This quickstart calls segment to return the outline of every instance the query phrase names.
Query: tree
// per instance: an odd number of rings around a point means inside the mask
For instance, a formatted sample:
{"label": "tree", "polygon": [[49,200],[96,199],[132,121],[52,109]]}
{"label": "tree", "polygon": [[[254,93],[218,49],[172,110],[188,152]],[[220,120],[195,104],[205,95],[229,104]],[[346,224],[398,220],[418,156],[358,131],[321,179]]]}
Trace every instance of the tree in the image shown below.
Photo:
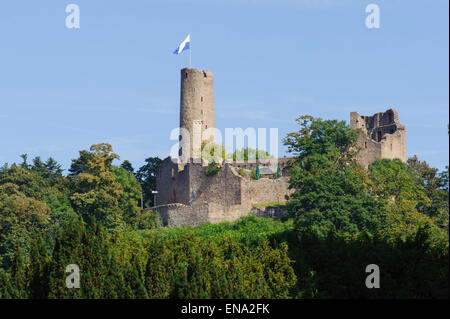
{"label": "tree", "polygon": [[138,204],[141,198],[142,189],[141,186],[136,179],[134,174],[133,174],[122,167],[113,167],[114,176],[116,180],[121,186],[123,190],[119,200],[119,205],[121,209],[123,216],[124,221],[130,224],[136,224],[136,219],[140,211]]}
{"label": "tree", "polygon": [[382,202],[369,195],[360,176],[355,173],[350,167],[342,171],[334,169],[329,169],[322,171],[315,175],[291,175],[291,183],[295,188],[295,192],[291,195],[287,205],[288,211],[291,215],[296,217],[296,225],[298,229],[312,229],[318,236],[326,236],[330,230],[337,231],[339,230],[351,233],[355,233],[362,230],[373,232],[378,224],[377,219],[378,214],[382,206]]}
{"label": "tree", "polygon": [[38,156],[33,159],[33,165],[29,168],[35,172],[39,175],[46,180],[48,185],[53,185],[60,181],[61,182],[63,169],[62,169],[60,164],[58,163],[51,157],[44,163],[41,160],[39,156]]}
{"label": "tree", "polygon": [[13,264],[14,252],[14,247],[19,246],[24,250],[24,258],[29,249],[32,234],[44,234],[48,229],[50,222],[49,207],[42,201],[27,196],[19,190],[17,185],[10,183],[0,185],[0,266],[7,269]]}
{"label": "tree", "polygon": [[28,282],[28,289],[29,297],[33,299],[47,299],[49,291],[49,275],[50,257],[43,239],[42,236],[38,236],[34,235],[31,243],[30,258],[30,264],[28,268],[27,278]]}
{"label": "tree", "polygon": [[70,168],[69,169],[69,176],[77,175],[84,172],[88,169],[88,162],[94,157],[94,153],[90,152],[86,150],[81,150],[83,151],[79,151],[79,157],[76,159],[72,159],[72,163]]}
{"label": "tree", "polygon": [[284,145],[288,146],[288,152],[293,154],[297,164],[303,171],[314,174],[321,170],[329,167],[333,167],[337,169],[344,170],[349,163],[353,162],[355,156],[358,150],[356,147],[357,135],[357,131],[351,129],[344,121],[328,120],[324,120],[307,115],[296,119],[300,126],[300,130],[288,134],[283,140]]}
{"label": "tree", "polygon": [[55,170],[43,163],[36,157],[32,166],[27,169],[13,165],[9,168],[0,170],[0,229],[4,229],[0,234],[0,265],[3,258],[3,266],[10,267],[13,247],[17,242],[28,254],[32,234],[41,234],[47,245],[51,245],[58,227],[76,216],[70,204],[67,180],[61,175],[57,164]]}
{"label": "tree", "polygon": [[112,163],[114,159],[118,159],[120,157],[113,152],[111,145],[106,143],[103,143],[90,146],[92,155],[80,155],[87,159],[87,162],[83,164],[82,172],[75,175],[71,175],[72,185],[72,192],[70,198],[73,206],[77,212],[81,214],[87,223],[93,217],[107,228],[111,230],[123,227],[123,220],[119,202],[123,193],[123,189],[119,182],[115,180]]}
{"label": "tree", "polygon": [[11,285],[13,288],[11,297],[17,299],[28,299],[28,286],[27,269],[27,265],[25,259],[25,254],[23,250],[18,246],[15,249],[14,260],[11,269],[11,278],[10,276]]}
{"label": "tree", "polygon": [[59,299],[66,298],[64,299],[82,298],[84,297],[82,289],[67,289],[65,280],[69,274],[65,272],[68,265],[75,264],[79,266],[80,270],[80,287],[84,286],[83,285],[86,273],[84,268],[86,264],[85,259],[84,245],[86,234],[86,230],[84,222],[81,220],[75,220],[59,229],[56,239],[52,255],[52,260],[50,264],[49,279],[49,298]]}
{"label": "tree", "polygon": [[415,182],[413,176],[409,173],[406,165],[401,160],[397,159],[392,160],[388,159],[378,159],[369,166],[369,177],[371,181],[370,190],[376,197],[399,202],[410,202],[410,205],[415,208],[419,203],[423,205],[430,205],[423,186]]}
{"label": "tree", "polygon": [[407,170],[414,180],[416,184],[422,186],[425,193],[429,201],[429,204],[422,203],[419,205],[418,210],[432,217],[440,218],[444,215],[447,215],[448,220],[449,205],[448,180],[448,169],[438,174],[438,169],[432,168],[424,161],[419,161],[416,155],[407,160]]}
{"label": "tree", "polygon": [[125,160],[121,165],[120,167],[126,170],[127,172],[134,173],[134,169],[131,163],[127,160]]}
{"label": "tree", "polygon": [[162,162],[161,158],[155,157],[150,157],[145,160],[146,164],[139,168],[136,174],[135,174],[138,181],[141,185],[142,189],[144,205],[146,207],[150,207],[154,206],[154,200],[153,196],[152,191],[156,190],[156,174],[158,169]]}
{"label": "tree", "polygon": [[380,205],[375,199],[367,194],[367,190],[363,182],[363,176],[357,172],[359,167],[354,160],[357,151],[356,146],[357,132],[353,130],[344,122],[316,119],[310,116],[302,116],[296,120],[300,125],[300,131],[289,133],[283,143],[288,146],[288,151],[294,154],[293,166],[290,172],[290,188],[294,189],[287,205],[289,214],[296,217],[297,228],[312,228],[319,236],[324,236],[331,230],[340,230],[352,233],[363,230],[374,231],[376,218]]}
{"label": "tree", "polygon": [[[391,160],[387,159],[378,159],[369,166],[369,181],[368,186],[370,193],[380,199],[384,199],[386,203],[382,210],[381,216],[382,220],[380,224],[386,234],[391,233],[396,233],[400,237],[404,237],[408,234],[415,232],[421,227],[427,225],[432,228],[436,236],[440,236],[437,226],[445,229],[448,225],[448,212],[439,214],[436,212],[437,208],[433,208],[433,201],[437,198],[436,194],[437,188],[436,174],[437,170],[430,169],[426,163],[421,163],[415,158],[411,158],[407,165],[398,159]],[[442,195],[444,195],[446,191],[442,191]]]}
{"label": "tree", "polygon": [[232,155],[233,161],[248,161],[249,159],[254,160],[262,160],[269,159],[272,157],[271,156],[267,151],[263,150],[259,150],[246,147],[248,148],[243,148],[239,150],[235,150],[235,151]]}

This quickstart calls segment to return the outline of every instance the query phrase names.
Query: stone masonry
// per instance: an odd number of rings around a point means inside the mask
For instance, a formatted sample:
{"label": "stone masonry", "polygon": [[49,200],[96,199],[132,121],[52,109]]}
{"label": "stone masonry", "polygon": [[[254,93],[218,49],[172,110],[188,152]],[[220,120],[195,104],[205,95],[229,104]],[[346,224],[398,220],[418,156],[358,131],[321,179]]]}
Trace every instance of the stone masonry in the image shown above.
{"label": "stone masonry", "polygon": [[[205,163],[193,161],[198,156],[191,141],[195,140],[215,142],[214,93],[212,72],[189,68],[181,69],[180,120],[180,128],[184,128],[188,134],[180,138],[179,158],[174,159],[167,157],[159,167],[156,178],[156,187],[158,192],[155,205],[152,209],[159,212],[163,225],[170,226],[197,225],[208,222],[215,223],[225,221],[233,221],[252,212],[258,216],[283,216],[284,207],[279,205],[285,202],[293,190],[289,190],[288,175],[291,161],[287,158],[271,161],[270,166],[262,162],[255,163],[246,161],[240,162],[223,162],[217,174],[208,177],[205,173],[206,168]],[[392,108],[383,113],[377,113],[372,116],[360,116],[356,111],[350,114],[350,127],[359,130],[358,145],[361,150],[356,159],[366,167],[378,158],[399,159],[406,162],[406,128],[399,123],[397,111]],[[257,181],[248,176],[248,172],[255,170],[257,166],[268,174]],[[280,166],[282,176],[278,178],[271,173],[277,171],[277,162]]]}
{"label": "stone masonry", "polygon": [[360,149],[357,159],[363,166],[367,167],[378,158],[395,159],[399,159],[406,163],[406,130],[405,126],[399,123],[397,110],[390,109],[385,112],[381,112],[371,116],[361,116],[356,112],[351,112],[350,117],[350,124],[351,128],[359,130],[358,140],[357,144]]}

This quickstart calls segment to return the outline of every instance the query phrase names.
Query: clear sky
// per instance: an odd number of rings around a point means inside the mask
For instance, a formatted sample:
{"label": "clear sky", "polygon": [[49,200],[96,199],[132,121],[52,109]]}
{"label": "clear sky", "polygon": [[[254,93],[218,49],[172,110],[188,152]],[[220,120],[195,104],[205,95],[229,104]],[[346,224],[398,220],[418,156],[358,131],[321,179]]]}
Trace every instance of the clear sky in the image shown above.
{"label": "clear sky", "polygon": [[[110,142],[122,160],[128,159],[138,168],[147,156],[167,156],[174,142],[169,140],[169,132],[179,124],[179,70],[189,64],[189,53],[178,56],[171,54],[190,31],[192,35],[192,67],[211,70],[215,77],[215,97],[216,125],[220,130],[226,127],[278,127],[280,139],[296,129],[295,118],[304,114],[330,119],[348,120],[351,110],[367,116],[392,107],[398,110],[401,123],[407,126],[407,156],[417,155],[439,169],[448,164],[449,153],[447,125],[449,121],[449,4],[447,0],[418,1],[394,0],[379,1],[345,0],[174,0],[155,1],[56,0],[8,0],[0,3],[0,163],[20,162],[19,154],[28,153],[30,158],[38,155],[45,159],[51,155],[67,169],[79,151],[99,142]],[[80,6],[80,29],[67,29],[65,8],[70,2]],[[365,8],[371,2],[380,6],[380,29],[367,29]],[[280,144],[280,156],[285,150]]]}

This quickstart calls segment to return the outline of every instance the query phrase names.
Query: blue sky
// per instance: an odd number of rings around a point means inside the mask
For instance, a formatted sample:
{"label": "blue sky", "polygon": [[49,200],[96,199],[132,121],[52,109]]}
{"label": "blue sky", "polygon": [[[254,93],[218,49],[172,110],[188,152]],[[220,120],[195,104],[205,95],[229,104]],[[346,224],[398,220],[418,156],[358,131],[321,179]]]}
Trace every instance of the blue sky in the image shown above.
{"label": "blue sky", "polygon": [[[122,160],[128,159],[138,168],[148,156],[167,157],[174,142],[169,140],[170,131],[179,124],[179,70],[189,64],[189,56],[186,52],[179,56],[171,54],[190,31],[192,33],[192,67],[211,70],[215,77],[216,126],[222,130],[226,127],[278,127],[280,139],[297,128],[294,119],[304,114],[330,119],[348,120],[351,110],[366,116],[393,107],[399,111],[400,122],[407,126],[407,152],[441,169],[448,164],[449,81],[448,0],[420,1],[388,0],[384,1],[330,0],[172,0],[156,1],[52,0],[30,1],[2,1],[0,14],[0,163],[20,162],[19,154],[28,153],[29,157],[40,156],[45,159],[51,155],[67,169],[79,151],[99,142],[110,142]],[[79,5],[81,13],[81,29],[67,29],[65,25],[65,8],[70,2]],[[380,6],[380,29],[367,29],[365,25],[365,8],[370,2]],[[280,156],[285,150],[280,144]]]}

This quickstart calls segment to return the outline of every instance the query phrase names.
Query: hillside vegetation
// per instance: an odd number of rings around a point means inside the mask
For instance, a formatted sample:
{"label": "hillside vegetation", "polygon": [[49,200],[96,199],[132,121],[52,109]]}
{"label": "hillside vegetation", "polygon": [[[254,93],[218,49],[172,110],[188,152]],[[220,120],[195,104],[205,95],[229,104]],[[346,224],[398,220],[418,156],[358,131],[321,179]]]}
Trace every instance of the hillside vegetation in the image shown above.
{"label": "hillside vegetation", "polygon": [[[68,175],[64,177],[62,167],[51,158],[43,163],[38,156],[30,164],[24,154],[22,163],[3,166],[0,170],[0,298],[448,298],[449,248],[448,228],[449,212],[448,167],[442,173],[415,157],[406,161],[379,159],[366,169],[355,162],[357,133],[342,122],[304,116],[298,119],[299,130],[287,135],[284,141],[294,158],[289,180],[293,192],[286,206],[287,216],[277,219],[246,217],[232,223],[206,224],[196,227],[162,228],[157,212],[140,210],[140,206],[151,206],[156,170],[162,160],[148,157],[145,165],[135,172],[128,160],[119,167],[112,164],[119,158],[108,143],[96,144],[73,160]],[[380,269],[381,285],[379,289],[368,289],[365,284],[368,264],[377,264]],[[66,288],[66,266],[77,264],[80,270],[80,289]]]}

